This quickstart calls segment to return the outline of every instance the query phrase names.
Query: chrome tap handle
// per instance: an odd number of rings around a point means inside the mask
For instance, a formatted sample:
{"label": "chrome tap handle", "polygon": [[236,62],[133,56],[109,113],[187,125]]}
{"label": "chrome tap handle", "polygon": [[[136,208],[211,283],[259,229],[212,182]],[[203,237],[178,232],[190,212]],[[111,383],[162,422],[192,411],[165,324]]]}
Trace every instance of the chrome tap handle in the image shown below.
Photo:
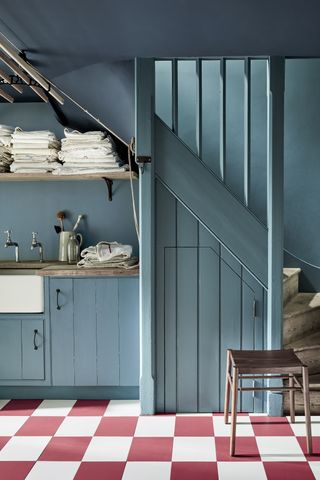
{"label": "chrome tap handle", "polygon": [[31,249],[34,249],[32,248],[38,246],[37,237],[38,232],[32,232],[32,236]]}
{"label": "chrome tap handle", "polygon": [[9,229],[9,230],[4,231],[4,232],[7,236],[6,242],[11,242],[11,236],[12,230]]}

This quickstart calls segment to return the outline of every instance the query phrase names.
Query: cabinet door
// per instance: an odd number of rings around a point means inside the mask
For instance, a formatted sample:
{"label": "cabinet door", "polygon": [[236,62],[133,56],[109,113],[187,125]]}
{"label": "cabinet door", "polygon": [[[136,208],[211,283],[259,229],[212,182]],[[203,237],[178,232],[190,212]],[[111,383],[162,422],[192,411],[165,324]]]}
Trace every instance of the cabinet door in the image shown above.
{"label": "cabinet door", "polygon": [[52,381],[53,385],[65,385],[74,386],[74,330],[73,307],[73,283],[72,279],[52,279],[50,282],[50,306],[51,328],[51,346],[52,368]]}
{"label": "cabinet door", "polygon": [[21,346],[21,320],[15,319],[0,319],[0,380],[21,380],[22,351]]}
{"label": "cabinet door", "polygon": [[96,280],[90,279],[76,279],[73,281],[74,297],[74,357],[75,379],[75,385],[80,386],[92,386],[97,385],[97,335],[96,312],[96,292],[95,290]]}
{"label": "cabinet door", "polygon": [[119,281],[119,320],[120,342],[120,386],[135,386],[139,385],[139,362],[140,358],[139,353],[139,282],[138,278],[121,278]]}
{"label": "cabinet door", "polygon": [[118,386],[120,381],[119,346],[119,285],[122,279],[114,278],[98,279],[96,282],[96,304],[97,326],[97,371],[98,385]]}
{"label": "cabinet door", "polygon": [[36,320],[25,319],[21,321],[22,325],[22,380],[44,380],[44,341],[43,321],[42,319]]}

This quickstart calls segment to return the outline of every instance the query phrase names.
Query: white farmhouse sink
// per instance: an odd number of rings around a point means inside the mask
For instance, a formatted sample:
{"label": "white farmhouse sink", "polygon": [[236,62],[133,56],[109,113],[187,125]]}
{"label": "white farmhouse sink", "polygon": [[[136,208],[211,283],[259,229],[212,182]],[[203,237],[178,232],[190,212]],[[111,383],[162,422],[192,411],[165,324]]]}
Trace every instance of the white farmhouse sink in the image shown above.
{"label": "white farmhouse sink", "polygon": [[0,269],[0,313],[42,313],[44,310],[44,290],[43,277],[36,275],[36,271],[32,269],[11,269]]}

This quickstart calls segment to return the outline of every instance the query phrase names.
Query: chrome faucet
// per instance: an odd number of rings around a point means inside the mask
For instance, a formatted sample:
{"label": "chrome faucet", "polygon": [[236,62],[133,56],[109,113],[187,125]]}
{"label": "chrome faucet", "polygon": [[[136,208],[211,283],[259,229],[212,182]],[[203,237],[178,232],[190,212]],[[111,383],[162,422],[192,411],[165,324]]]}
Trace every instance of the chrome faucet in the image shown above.
{"label": "chrome faucet", "polygon": [[18,243],[12,241],[11,236],[11,230],[4,231],[4,233],[8,235],[4,246],[5,248],[10,247],[15,247],[15,261],[18,262],[19,262],[19,247]]}
{"label": "chrome faucet", "polygon": [[37,232],[32,232],[32,239],[31,246],[31,250],[34,250],[35,248],[39,248],[40,262],[43,262],[43,247],[41,243],[37,241]]}

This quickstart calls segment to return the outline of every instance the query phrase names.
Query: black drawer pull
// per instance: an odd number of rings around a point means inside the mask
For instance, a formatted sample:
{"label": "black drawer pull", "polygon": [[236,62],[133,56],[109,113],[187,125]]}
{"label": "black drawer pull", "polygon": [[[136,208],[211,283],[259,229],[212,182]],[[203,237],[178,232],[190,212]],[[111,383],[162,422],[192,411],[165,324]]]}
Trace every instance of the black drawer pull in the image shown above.
{"label": "black drawer pull", "polygon": [[38,350],[38,345],[36,343],[36,337],[38,333],[38,331],[36,328],[34,331],[34,335],[33,340],[34,350]]}
{"label": "black drawer pull", "polygon": [[61,291],[60,289],[56,289],[56,306],[57,310],[61,310],[61,307],[59,303],[59,295]]}

